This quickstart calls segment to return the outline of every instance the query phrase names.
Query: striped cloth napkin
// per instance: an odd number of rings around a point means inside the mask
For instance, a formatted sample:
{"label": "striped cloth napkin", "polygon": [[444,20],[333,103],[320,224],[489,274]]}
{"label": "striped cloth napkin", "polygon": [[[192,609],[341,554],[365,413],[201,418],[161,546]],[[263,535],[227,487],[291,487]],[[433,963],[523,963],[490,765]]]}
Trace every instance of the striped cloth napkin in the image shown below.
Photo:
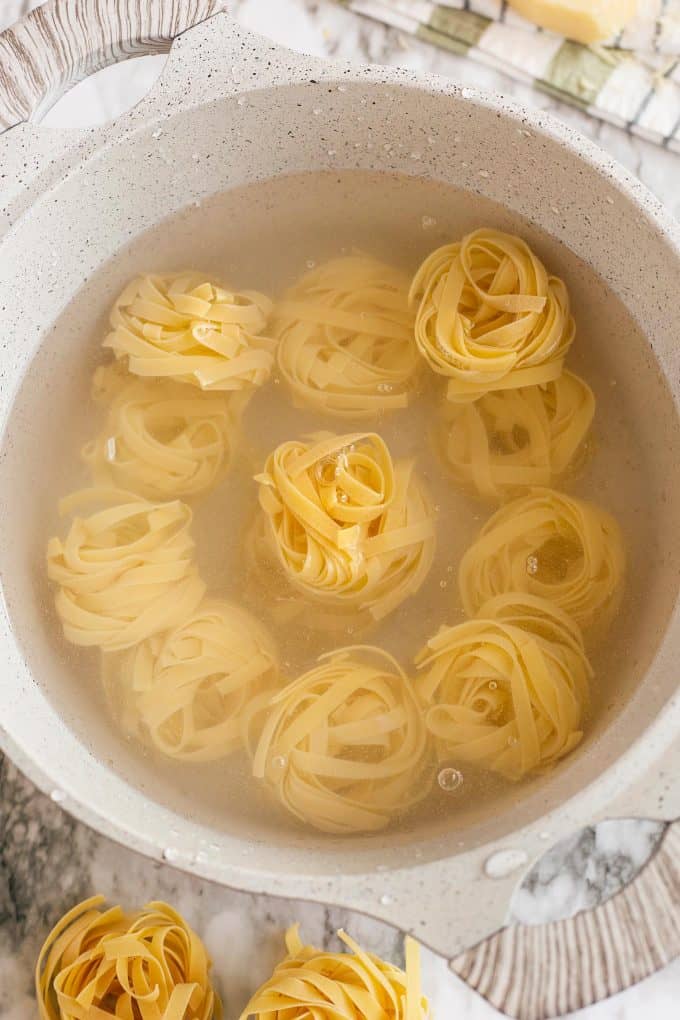
{"label": "striped cloth napkin", "polygon": [[639,136],[680,153],[680,0],[640,0],[641,13],[616,37],[600,45],[587,46],[542,30],[517,14],[502,0],[337,0],[347,8],[456,53],[463,54],[514,77]]}

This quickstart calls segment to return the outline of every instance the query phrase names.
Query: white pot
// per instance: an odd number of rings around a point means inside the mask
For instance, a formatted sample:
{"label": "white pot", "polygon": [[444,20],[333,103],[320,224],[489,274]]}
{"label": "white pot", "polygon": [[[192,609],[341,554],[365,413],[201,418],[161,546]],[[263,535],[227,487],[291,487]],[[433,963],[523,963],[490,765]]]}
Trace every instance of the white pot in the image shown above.
{"label": "white pot", "polygon": [[[59,132],[31,123],[73,81],[133,49],[161,48],[218,7],[209,0],[155,0],[143,5],[124,0],[53,0],[0,38],[0,110],[3,217],[0,226],[0,420],[2,424],[0,564],[4,596],[0,622],[1,746],[37,784],[83,821],[131,848],[235,888],[347,906],[401,926],[447,957],[471,984],[513,1016],[554,1016],[631,984],[680,951],[677,890],[668,871],[678,833],[669,830],[664,847],[636,884],[590,915],[557,925],[506,930],[469,953],[464,951],[502,928],[511,894],[522,872],[554,841],[586,824],[610,817],[639,816],[672,820],[680,816],[680,707],[676,693],[680,637],[677,597],[680,574],[680,432],[676,404],[680,388],[680,230],[644,187],[581,136],[548,117],[438,78],[392,69],[329,64],[288,52],[238,29],[225,13],[213,17],[178,38],[159,82],[144,102],[109,125],[86,131]],[[157,788],[110,729],[92,693],[77,690],[44,625],[43,547],[56,484],[54,451],[69,439],[69,413],[99,352],[92,332],[123,277],[120,260],[100,271],[100,306],[60,315],[87,280],[138,235],[174,212],[231,187],[295,171],[337,168],[374,170],[426,177],[467,189],[518,213],[587,262],[628,309],[649,338],[649,350],[634,357],[622,350],[619,382],[637,412],[661,554],[639,600],[633,647],[621,663],[622,706],[598,722],[583,749],[548,777],[517,792],[507,813],[475,819],[454,834],[442,822],[389,837],[328,838],[236,818],[227,830],[192,819],[181,791]]]}

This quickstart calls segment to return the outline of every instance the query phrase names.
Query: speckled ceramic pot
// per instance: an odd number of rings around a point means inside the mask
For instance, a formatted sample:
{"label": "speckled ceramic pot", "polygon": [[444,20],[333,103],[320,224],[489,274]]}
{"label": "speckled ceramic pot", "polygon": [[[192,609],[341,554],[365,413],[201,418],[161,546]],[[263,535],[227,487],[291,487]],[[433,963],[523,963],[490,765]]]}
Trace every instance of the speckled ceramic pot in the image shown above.
{"label": "speckled ceramic pot", "polygon": [[[232,887],[353,907],[408,929],[448,958],[464,978],[510,1015],[533,1018],[559,1015],[638,980],[680,951],[678,834],[671,826],[659,854],[633,886],[590,915],[534,929],[502,928],[510,897],[523,871],[560,836],[605,817],[638,816],[674,820],[680,813],[676,664],[680,653],[679,583],[680,437],[675,403],[680,389],[679,313],[680,229],[640,184],[583,138],[547,117],[442,80],[391,69],[350,67],[311,60],[244,33],[210,0],[105,0],[53,0],[0,38],[0,183],[3,212],[0,228],[0,419],[2,423],[0,560],[4,598],[0,614],[1,744],[33,780],[89,825],[142,852]],[[621,679],[630,696],[598,726],[582,751],[498,817],[474,819],[454,836],[444,823],[385,838],[337,840],[237,822],[226,831],[191,819],[180,792],[158,795],[120,750],[88,697],[65,699],[68,665],[57,662],[42,621],[41,499],[51,470],[48,437],[61,429],[59,407],[78,396],[73,380],[96,356],[89,333],[61,314],[86,279],[141,233],[172,213],[233,186],[295,171],[339,168],[383,170],[453,183],[523,215],[588,263],[643,327],[650,345],[626,384],[638,407],[662,556],[640,607],[640,625]],[[180,33],[162,77],[145,101],[110,125],[85,131],[56,132],[33,123],[69,84],[117,58],[167,47]]]}

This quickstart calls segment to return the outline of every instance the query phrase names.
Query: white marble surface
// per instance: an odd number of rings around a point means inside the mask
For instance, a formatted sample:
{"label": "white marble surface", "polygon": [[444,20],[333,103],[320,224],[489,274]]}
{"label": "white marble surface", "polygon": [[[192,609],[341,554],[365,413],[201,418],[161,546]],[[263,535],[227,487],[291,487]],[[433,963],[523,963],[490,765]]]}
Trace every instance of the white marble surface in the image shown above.
{"label": "white marble surface", "polygon": [[[204,935],[213,956],[226,1004],[226,1020],[234,1020],[249,991],[268,973],[280,950],[281,929],[292,919],[301,919],[308,939],[332,942],[332,932],[342,923],[371,950],[396,958],[400,940],[394,932],[373,921],[335,911],[219,889],[139,857],[84,828],[32,788],[7,762],[0,766],[0,1014],[3,1020],[28,1020],[36,1015],[31,993],[31,966],[40,938],[60,913],[79,898],[98,890],[130,905],[164,897],[183,911]],[[483,88],[514,95],[523,102],[552,111],[595,139],[640,177],[676,214],[680,216],[680,158],[591,119],[492,71],[359,18],[325,0],[234,0],[234,12],[243,24],[292,47],[312,53],[434,71]],[[516,921],[537,923],[590,907],[617,890],[647,858],[659,835],[658,827],[642,822],[612,823],[576,835],[563,846],[549,851],[516,894],[511,911]],[[158,59],[100,73],[96,80],[73,91],[50,115],[52,125],[84,123],[114,115],[144,92],[163,62]],[[580,1013],[581,1020],[636,1020],[643,1012],[656,1020],[678,1020],[680,960],[674,966],[617,997]],[[424,981],[439,1020],[491,1020],[499,1015],[452,976],[442,961],[425,952]],[[28,3],[0,0],[0,28],[11,22]]]}

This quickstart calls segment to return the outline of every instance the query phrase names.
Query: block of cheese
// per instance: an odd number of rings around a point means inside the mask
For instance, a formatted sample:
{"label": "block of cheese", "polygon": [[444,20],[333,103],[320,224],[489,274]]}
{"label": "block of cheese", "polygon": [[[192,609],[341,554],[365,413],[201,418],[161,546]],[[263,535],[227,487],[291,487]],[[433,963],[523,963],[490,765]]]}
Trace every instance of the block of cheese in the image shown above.
{"label": "block of cheese", "polygon": [[636,13],[639,0],[509,0],[511,6],[521,15],[542,27],[575,40],[589,44],[607,39],[622,29]]}

